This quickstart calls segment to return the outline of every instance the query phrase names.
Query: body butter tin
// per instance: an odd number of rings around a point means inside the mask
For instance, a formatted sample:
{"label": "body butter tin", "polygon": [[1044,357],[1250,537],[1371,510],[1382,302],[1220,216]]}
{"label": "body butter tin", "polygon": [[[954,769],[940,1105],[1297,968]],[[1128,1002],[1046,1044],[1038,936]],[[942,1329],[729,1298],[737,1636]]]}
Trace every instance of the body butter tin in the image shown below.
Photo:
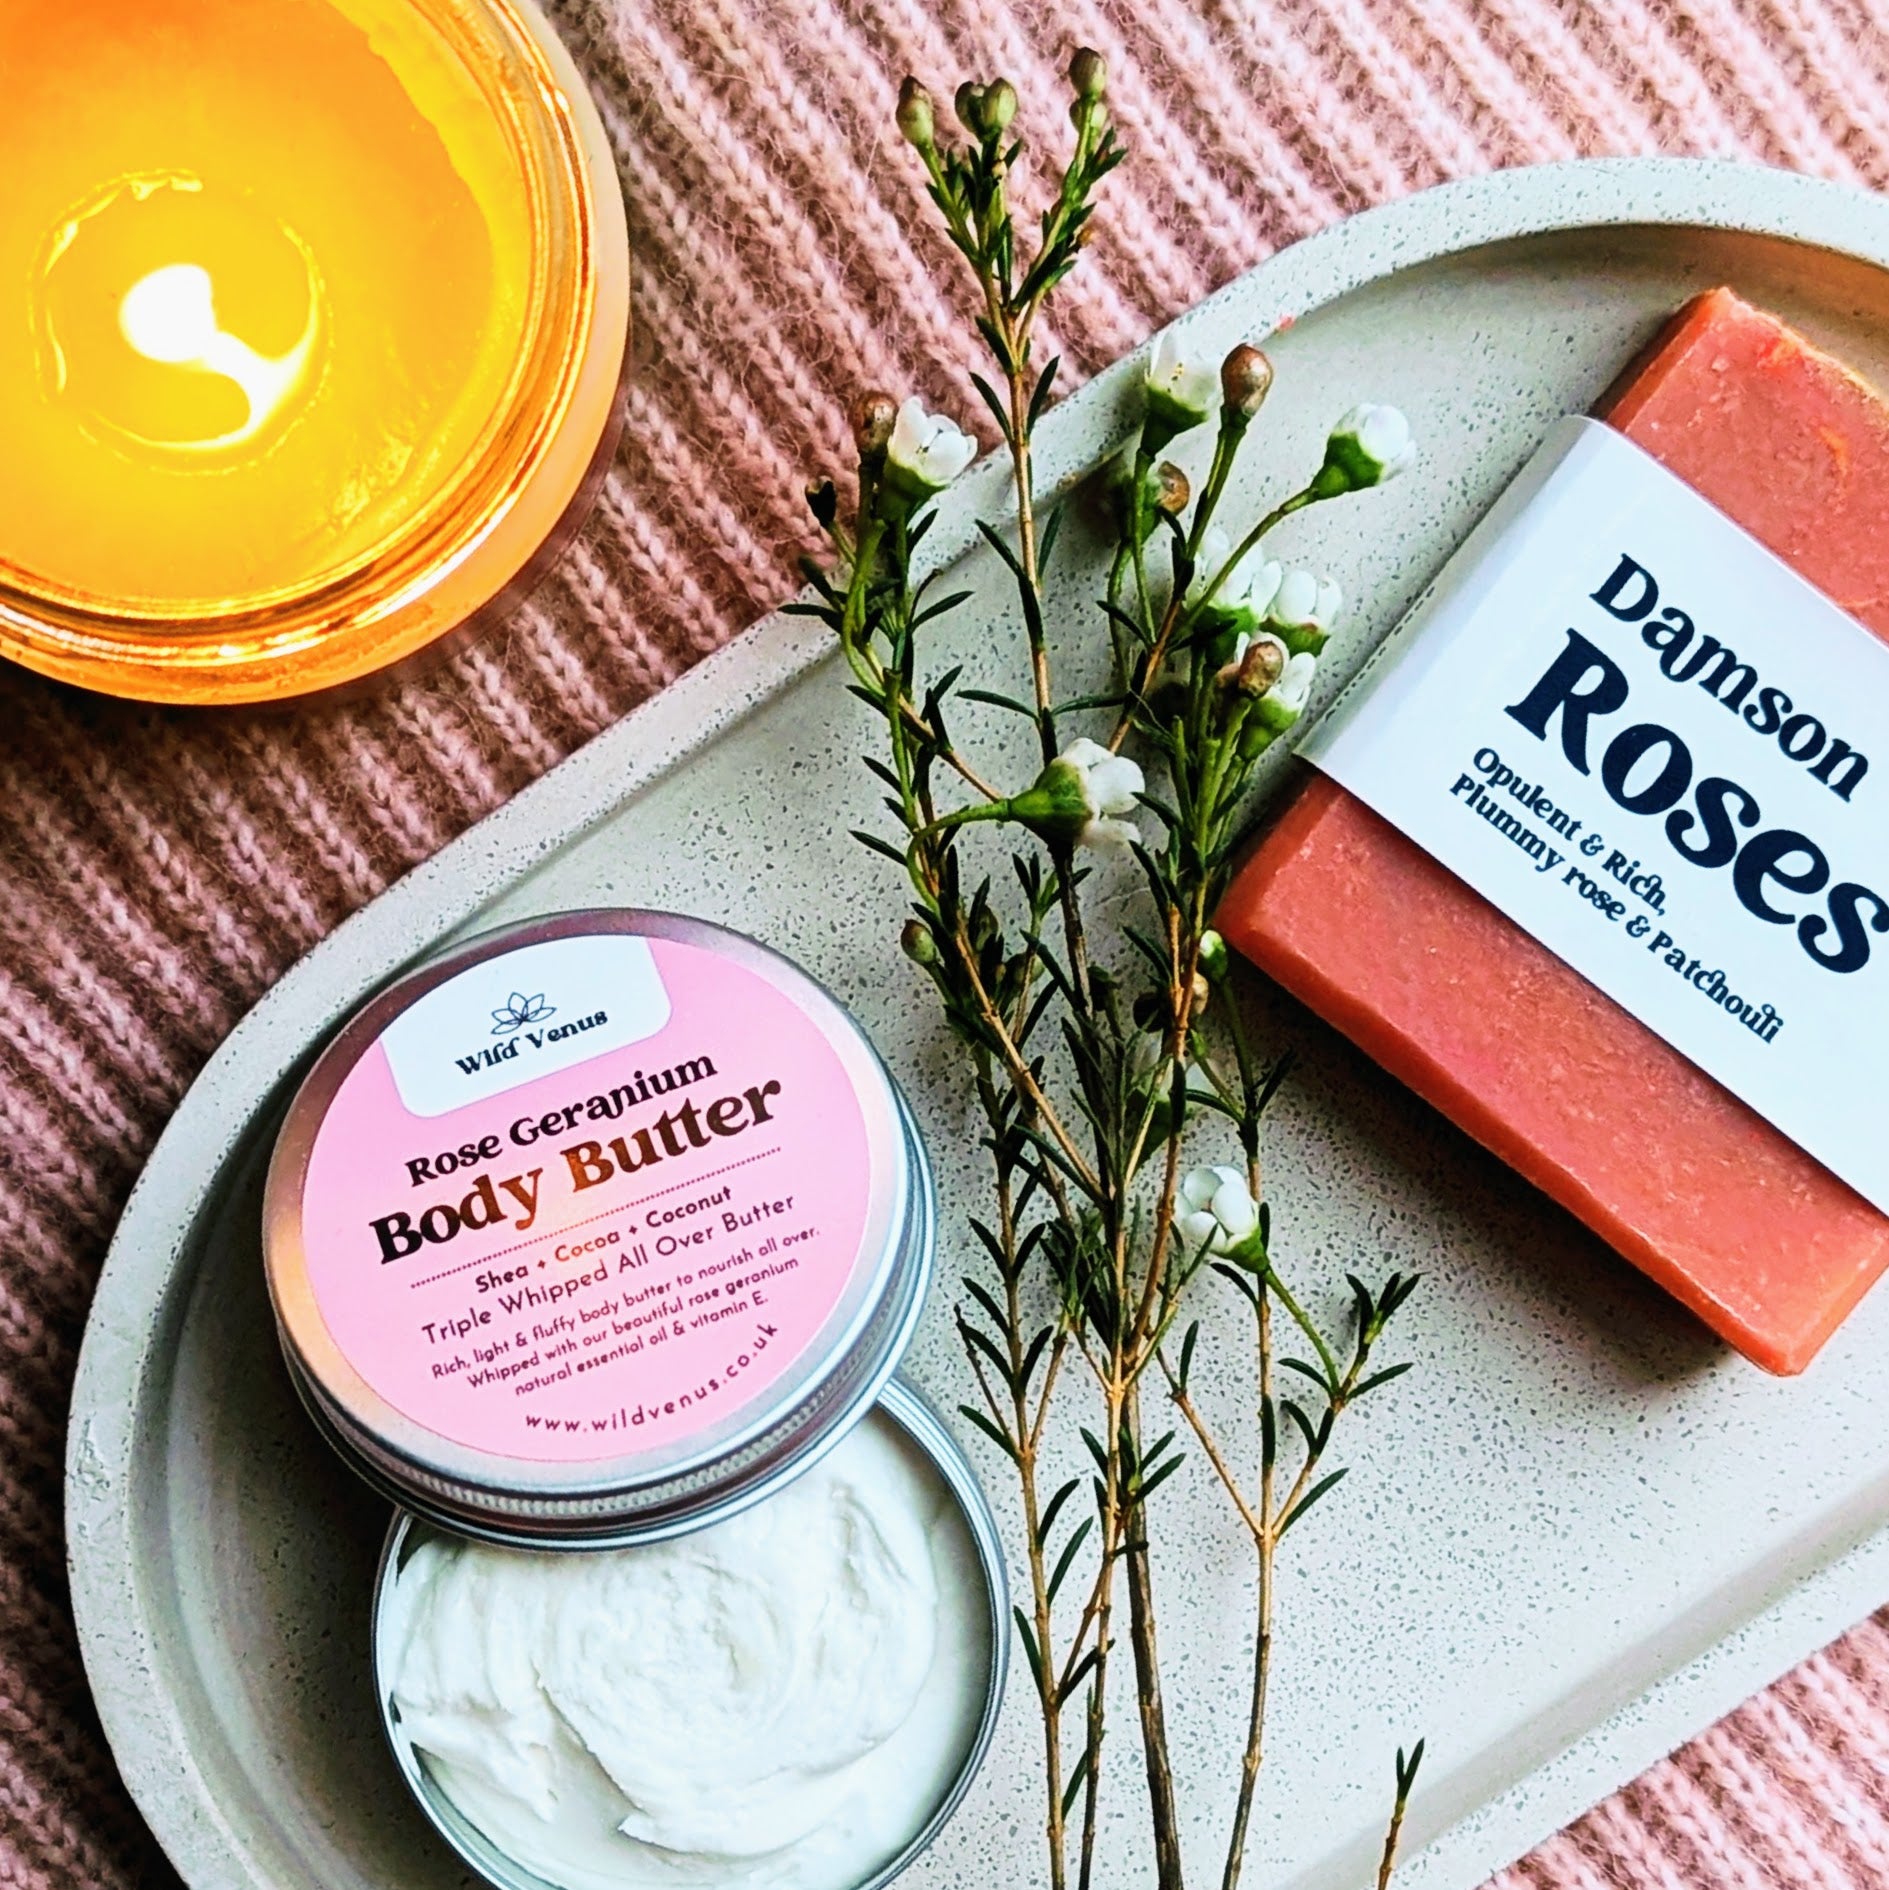
{"label": "body butter tin", "polygon": [[508,1544],[601,1547],[658,1538],[734,1513],[797,1474],[878,1399],[910,1337],[932,1269],[934,1192],[920,1140],[892,1078],[852,1017],[804,971],[750,938],[675,914],[611,910],[558,914],[475,939],[403,977],[366,1004],[323,1053],[290,1105],[267,1180],[263,1236],[269,1287],[290,1372],[316,1424],[360,1476],[398,1503],[444,1528]]}

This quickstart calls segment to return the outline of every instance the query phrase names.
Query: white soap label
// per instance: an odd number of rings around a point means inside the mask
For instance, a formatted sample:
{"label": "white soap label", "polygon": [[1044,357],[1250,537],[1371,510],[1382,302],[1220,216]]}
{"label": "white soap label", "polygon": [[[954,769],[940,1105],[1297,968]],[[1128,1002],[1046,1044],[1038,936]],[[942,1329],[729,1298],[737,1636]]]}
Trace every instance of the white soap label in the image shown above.
{"label": "white soap label", "polygon": [[1889,1063],[1889,649],[1635,444],[1595,421],[1570,419],[1558,427],[1366,668],[1300,744],[1305,755],[1879,1208],[1889,1211],[1889,1111],[1881,1081]]}
{"label": "white soap label", "polygon": [[624,934],[582,934],[546,940],[476,963],[425,994],[386,1028],[380,1040],[402,1105],[415,1117],[439,1116],[656,1035],[670,1020],[670,1001],[645,938]]}

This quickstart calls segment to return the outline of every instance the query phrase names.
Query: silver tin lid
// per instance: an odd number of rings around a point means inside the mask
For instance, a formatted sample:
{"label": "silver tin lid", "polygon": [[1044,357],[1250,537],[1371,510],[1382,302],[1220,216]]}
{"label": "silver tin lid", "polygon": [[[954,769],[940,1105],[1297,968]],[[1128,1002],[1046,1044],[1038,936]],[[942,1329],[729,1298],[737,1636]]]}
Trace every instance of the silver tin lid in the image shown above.
{"label": "silver tin lid", "polygon": [[393,1500],[448,1529],[505,1543],[603,1547],[682,1532],[753,1502],[801,1470],[873,1405],[909,1343],[932,1271],[936,1203],[923,1145],[891,1077],[849,1013],[801,968],[744,935],[675,914],[601,909],[549,916],[477,938],[412,971],[373,998],[339,1031],[290,1104],[270,1167],[262,1219],[268,1283],[290,1372],[316,1424],[357,1473]]}

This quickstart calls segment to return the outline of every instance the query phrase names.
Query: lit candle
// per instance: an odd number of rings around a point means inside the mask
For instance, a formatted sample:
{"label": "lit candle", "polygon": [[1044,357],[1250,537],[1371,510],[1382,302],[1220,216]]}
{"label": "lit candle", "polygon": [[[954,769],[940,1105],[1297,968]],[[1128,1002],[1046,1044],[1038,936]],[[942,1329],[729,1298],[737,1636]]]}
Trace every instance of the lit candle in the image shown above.
{"label": "lit candle", "polygon": [[[205,697],[278,694],[343,678],[434,636],[508,584],[573,498],[611,415],[623,341],[621,209],[587,103],[546,30],[499,0],[8,0],[0,9],[0,68],[9,79],[0,135],[0,647],[39,666],[129,693]],[[96,659],[105,641],[182,652],[183,685],[78,669],[45,646],[69,644]],[[531,476],[549,467],[549,484],[530,501]]]}

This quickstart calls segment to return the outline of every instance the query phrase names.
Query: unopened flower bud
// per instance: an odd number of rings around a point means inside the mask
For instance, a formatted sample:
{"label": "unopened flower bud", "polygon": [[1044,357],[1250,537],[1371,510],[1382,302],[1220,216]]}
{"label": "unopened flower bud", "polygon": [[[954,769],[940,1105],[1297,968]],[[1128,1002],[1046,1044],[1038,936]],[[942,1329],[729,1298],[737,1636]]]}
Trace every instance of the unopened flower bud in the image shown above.
{"label": "unopened flower bud", "polygon": [[851,417],[855,445],[863,459],[883,452],[891,439],[898,416],[899,404],[892,395],[882,390],[870,390],[861,395],[854,405]]}
{"label": "unopened flower bud", "polygon": [[1243,1172],[1229,1165],[1194,1168],[1182,1179],[1176,1192],[1173,1226],[1192,1249],[1225,1256],[1234,1254],[1258,1236],[1262,1219]]}
{"label": "unopened flower bud", "polygon": [[1184,472],[1171,461],[1163,461],[1153,469],[1151,476],[1151,494],[1156,510],[1177,518],[1185,509],[1191,497],[1191,486]]}
{"label": "unopened flower bud", "polygon": [[931,147],[935,139],[935,109],[931,93],[914,77],[908,75],[902,82],[898,100],[896,119],[899,130],[908,143],[921,150]]}
{"label": "unopened flower bud", "polygon": [[1414,461],[1416,450],[1409,422],[1399,409],[1385,405],[1364,402],[1350,411],[1338,423],[1328,438],[1325,460],[1315,482],[1321,497],[1371,488],[1403,472]]}
{"label": "unopened flower bud", "polygon": [[929,966],[938,962],[939,956],[937,945],[930,927],[916,916],[907,920],[900,934],[901,947],[908,958],[921,965]]}
{"label": "unopened flower bud", "polygon": [[1201,971],[1213,983],[1223,982],[1229,968],[1229,953],[1225,940],[1217,930],[1210,929],[1202,933],[1198,948],[1197,961]]}
{"label": "unopened flower bud", "polygon": [[1275,374],[1269,358],[1262,350],[1243,341],[1228,353],[1221,367],[1221,385],[1224,405],[1230,410],[1249,418],[1258,411],[1268,395]]}
{"label": "unopened flower bud", "polygon": [[1252,713],[1252,721],[1281,735],[1296,723],[1306,706],[1317,665],[1317,659],[1309,651],[1291,655],[1275,682],[1259,696]]}
{"label": "unopened flower bud", "polygon": [[1083,47],[1072,56],[1068,72],[1069,82],[1080,100],[1100,100],[1106,91],[1107,71],[1104,57],[1091,48]]}
{"label": "unopened flower bud", "polygon": [[1007,79],[998,78],[985,89],[981,103],[982,130],[991,135],[1005,131],[1016,117],[1019,101],[1016,89]]}
{"label": "unopened flower bud", "polygon": [[1101,99],[1089,99],[1080,97],[1073,101],[1069,109],[1070,120],[1079,130],[1086,121],[1098,134],[1109,122],[1108,108]]}
{"label": "unopened flower bud", "polygon": [[1207,1006],[1211,999],[1211,985],[1204,973],[1197,971],[1191,982],[1190,989],[1192,1010],[1196,1016]]}
{"label": "unopened flower bud", "polygon": [[1282,640],[1263,632],[1251,639],[1238,664],[1232,685],[1241,693],[1256,699],[1264,696],[1278,684],[1288,665],[1290,654]]}
{"label": "unopened flower bud", "polygon": [[981,134],[981,111],[984,88],[973,81],[967,80],[958,85],[954,97],[954,109],[957,117],[966,130],[976,135]]}

